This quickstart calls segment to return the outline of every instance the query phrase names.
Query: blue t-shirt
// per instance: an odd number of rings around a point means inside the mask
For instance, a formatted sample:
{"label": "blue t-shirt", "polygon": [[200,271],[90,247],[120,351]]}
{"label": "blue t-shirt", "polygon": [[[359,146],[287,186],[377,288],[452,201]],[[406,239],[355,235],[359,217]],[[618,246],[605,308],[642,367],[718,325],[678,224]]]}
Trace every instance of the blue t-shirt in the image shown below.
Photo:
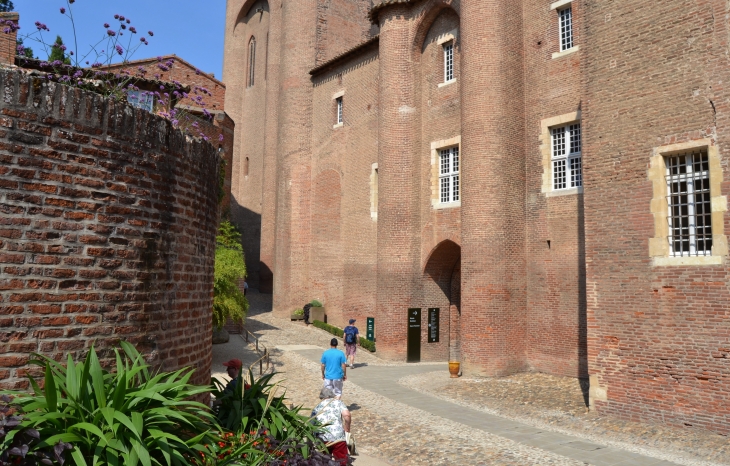
{"label": "blue t-shirt", "polygon": [[346,358],[344,353],[337,349],[332,348],[332,349],[327,350],[322,354],[321,363],[325,364],[325,379],[334,380],[342,379],[344,375],[342,365],[346,363]]}

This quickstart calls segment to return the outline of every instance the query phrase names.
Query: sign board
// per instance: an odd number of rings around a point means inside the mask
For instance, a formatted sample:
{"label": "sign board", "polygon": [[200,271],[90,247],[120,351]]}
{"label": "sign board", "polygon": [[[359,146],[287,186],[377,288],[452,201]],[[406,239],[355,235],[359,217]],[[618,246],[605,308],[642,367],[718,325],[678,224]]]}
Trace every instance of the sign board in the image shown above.
{"label": "sign board", "polygon": [[428,342],[431,343],[439,342],[439,320],[440,308],[428,308]]}
{"label": "sign board", "polygon": [[374,318],[370,317],[367,317],[366,335],[366,339],[373,342],[375,341],[374,334]]}
{"label": "sign board", "polygon": [[408,322],[407,345],[407,362],[420,362],[421,338],[421,308],[408,308]]}

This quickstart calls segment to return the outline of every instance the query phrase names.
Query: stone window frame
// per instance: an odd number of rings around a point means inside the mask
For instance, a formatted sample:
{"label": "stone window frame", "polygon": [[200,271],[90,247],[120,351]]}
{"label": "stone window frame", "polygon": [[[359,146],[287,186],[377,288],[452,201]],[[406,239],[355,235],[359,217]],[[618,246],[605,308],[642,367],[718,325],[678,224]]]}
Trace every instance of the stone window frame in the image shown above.
{"label": "stone window frame", "polygon": [[[558,23],[557,22],[558,31],[559,51],[552,54],[552,59],[560,58],[578,51],[581,48],[575,44],[575,24],[573,20],[572,7],[573,0],[559,0],[550,5],[550,11],[556,11]],[[570,21],[571,23],[571,37],[572,47],[563,50],[563,35],[561,29],[561,12],[570,9],[571,11]]]}
{"label": "stone window frame", "polygon": [[334,93],[332,97],[334,108],[335,123],[333,126],[333,130],[344,126],[344,98],[345,90]]}
{"label": "stone window frame", "polygon": [[378,163],[373,163],[371,167],[370,184],[370,214],[372,220],[377,221],[378,217],[378,184],[379,180],[378,167]]}
{"label": "stone window frame", "polygon": [[582,194],[584,189],[583,186],[557,190],[553,190],[552,157],[552,128],[565,126],[570,124],[581,123],[581,112],[577,111],[541,120],[541,133],[539,138],[540,142],[540,150],[542,158],[543,171],[541,192],[547,197],[551,197]]}
{"label": "stone window frame", "polygon": [[[431,142],[431,207],[436,210],[460,207],[462,198],[461,193],[462,182],[461,171],[462,162],[461,140],[461,135],[446,139]],[[458,147],[460,160],[459,181],[459,201],[444,203],[440,202],[440,188],[439,184],[440,180],[440,150],[453,147]]]}
{"label": "stone window frame", "polygon": [[[721,190],[723,179],[723,172],[718,147],[711,138],[702,139],[654,147],[650,162],[650,167],[647,172],[648,179],[652,184],[653,195],[650,205],[650,210],[654,218],[654,237],[649,239],[649,254],[654,266],[721,265],[725,263],[728,252],[728,244],[727,237],[724,232],[724,219],[727,208],[727,196],[722,195]],[[668,221],[669,207],[667,199],[666,170],[666,157],[682,154],[694,150],[706,150],[708,157],[709,167],[713,246],[711,255],[693,256],[676,256],[671,253],[669,241],[669,226]]]}
{"label": "stone window frame", "polygon": [[454,29],[439,36],[436,43],[443,48],[442,53],[442,70],[443,82],[438,83],[437,87],[440,88],[454,83],[457,81],[456,74],[456,63],[453,61],[452,70],[453,78],[449,80],[446,79],[446,48],[449,44],[452,47],[451,52],[453,57],[455,56],[456,40],[458,36],[458,29]]}

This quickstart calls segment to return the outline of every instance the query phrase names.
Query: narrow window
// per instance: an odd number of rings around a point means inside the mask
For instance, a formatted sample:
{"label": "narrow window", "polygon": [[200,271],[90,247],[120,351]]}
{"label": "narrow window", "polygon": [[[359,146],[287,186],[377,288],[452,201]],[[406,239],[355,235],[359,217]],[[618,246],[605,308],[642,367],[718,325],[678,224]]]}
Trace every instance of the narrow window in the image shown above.
{"label": "narrow window", "polygon": [[249,44],[249,49],[248,72],[248,82],[247,86],[251,88],[254,84],[255,70],[255,59],[256,45],[256,41],[254,37],[252,37]]}
{"label": "narrow window", "polygon": [[336,106],[337,104],[336,113],[337,111],[336,118],[336,124],[342,124],[343,122],[343,97],[341,96],[336,99]]}
{"label": "narrow window", "polygon": [[582,187],[582,179],[581,142],[581,129],[579,123],[576,123],[552,129],[551,144],[553,189],[557,190]]}
{"label": "narrow window", "polygon": [[459,147],[452,147],[452,148],[440,150],[439,173],[439,181],[440,203],[456,202],[460,200],[459,181]]}
{"label": "narrow window", "polygon": [[453,55],[454,53],[453,46],[453,42],[444,45],[444,82],[448,82],[454,79],[454,59]]}
{"label": "narrow window", "polygon": [[700,150],[689,153],[665,158],[668,209],[669,239],[671,255],[678,256],[698,256],[711,255],[712,241],[711,204],[708,154],[706,150]]}
{"label": "narrow window", "polygon": [[264,73],[264,78],[265,82],[267,80],[268,68],[268,62],[269,42],[269,35],[268,31],[266,36],[265,53],[265,66],[264,70],[265,74]]}
{"label": "narrow window", "polygon": [[246,176],[246,178],[249,174],[249,158],[247,157],[245,158],[244,167],[244,176]]}
{"label": "narrow window", "polygon": [[568,7],[558,11],[560,27],[559,31],[560,35],[560,51],[564,51],[573,47],[572,9],[569,5]]}

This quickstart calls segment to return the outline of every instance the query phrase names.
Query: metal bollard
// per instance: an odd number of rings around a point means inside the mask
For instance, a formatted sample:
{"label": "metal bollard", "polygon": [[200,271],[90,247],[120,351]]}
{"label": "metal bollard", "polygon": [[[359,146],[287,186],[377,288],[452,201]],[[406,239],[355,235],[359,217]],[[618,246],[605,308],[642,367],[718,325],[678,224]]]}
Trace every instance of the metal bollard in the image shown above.
{"label": "metal bollard", "polygon": [[259,343],[257,338],[256,340],[256,350],[257,354],[259,350]]}

